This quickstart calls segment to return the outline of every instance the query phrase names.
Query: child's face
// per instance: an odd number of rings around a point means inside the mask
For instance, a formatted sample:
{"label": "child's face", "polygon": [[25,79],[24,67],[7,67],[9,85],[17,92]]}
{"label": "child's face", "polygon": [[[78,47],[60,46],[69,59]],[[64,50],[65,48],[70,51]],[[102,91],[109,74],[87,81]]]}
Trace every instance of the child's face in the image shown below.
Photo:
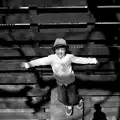
{"label": "child's face", "polygon": [[65,48],[58,48],[55,50],[55,54],[56,53],[58,57],[63,58],[61,57],[65,56],[66,50]]}

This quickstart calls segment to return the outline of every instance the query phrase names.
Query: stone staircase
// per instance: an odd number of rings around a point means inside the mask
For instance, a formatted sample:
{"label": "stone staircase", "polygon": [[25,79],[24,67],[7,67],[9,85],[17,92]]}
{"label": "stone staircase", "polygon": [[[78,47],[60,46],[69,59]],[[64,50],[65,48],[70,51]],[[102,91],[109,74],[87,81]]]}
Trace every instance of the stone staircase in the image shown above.
{"label": "stone staircase", "polygon": [[[109,120],[116,120],[115,118],[120,110],[120,100],[119,91],[116,92],[116,87],[113,83],[116,78],[114,71],[104,72],[99,72],[87,73],[86,71],[82,72],[79,70],[93,69],[95,66],[84,65],[86,66],[74,65],[73,68],[77,76],[81,81],[79,92],[80,95],[84,96],[84,110],[78,110],[75,105],[74,109],[74,113],[71,117],[66,116],[65,111],[65,106],[57,100],[57,95],[56,88],[51,90],[51,94],[46,94],[50,90],[49,87],[45,90],[42,90],[36,82],[36,77],[34,73],[29,71],[29,72],[20,67],[20,63],[27,60],[26,58],[22,58],[21,54],[17,51],[15,47],[8,47],[2,46],[3,40],[6,39],[6,41],[12,41],[12,38],[8,35],[8,31],[6,30],[4,35],[1,31],[0,34],[0,38],[1,36],[5,39],[0,39],[0,120],[82,120],[84,115],[84,120],[92,120],[94,111],[93,105],[100,101],[103,111],[106,115]],[[102,62],[106,62],[108,58],[101,58],[105,55],[109,55],[109,51],[104,44],[95,44],[93,41],[86,45],[86,42],[81,44],[79,41],[84,40],[86,36],[90,31],[92,27],[88,26],[87,28],[67,29],[41,29],[39,33],[37,28],[32,28],[28,30],[13,30],[12,33],[15,38],[18,42],[22,40],[24,41],[28,41],[28,37],[33,35],[39,42],[38,44],[32,46],[29,44],[25,46],[24,43],[22,49],[26,56],[32,56],[29,58],[34,59],[36,55],[42,57],[52,53],[50,46],[57,37],[61,37],[65,38],[70,45],[70,49],[74,55],[102,55],[102,57],[97,59]],[[90,18],[88,13],[82,13],[52,14],[54,13],[46,14],[39,14],[35,11],[30,11],[29,15],[22,14],[12,15],[8,15],[5,22],[8,24],[32,22],[34,23],[63,22],[92,22],[96,20],[92,16]],[[15,6],[38,6],[66,5],[86,5],[86,0],[64,0],[60,1],[52,0],[29,0],[19,1],[15,0],[13,1],[9,1],[8,7]],[[49,81],[53,78],[51,77],[52,73],[51,68],[47,66],[42,67],[38,67],[37,70],[42,71],[43,77],[42,75],[44,81]],[[100,40],[105,39],[104,35],[98,31],[90,35],[91,40]],[[104,87],[105,90],[97,89],[91,87],[94,80],[100,84],[100,87]],[[114,69],[112,62],[104,64],[101,69]],[[115,86],[115,92],[107,90],[109,82],[107,86],[107,82],[112,81],[110,88]],[[38,109],[37,113],[34,113],[36,107]],[[105,81],[106,83],[99,83],[99,81]]]}
{"label": "stone staircase", "polygon": [[44,107],[42,106],[37,114],[32,114],[34,113],[34,109],[29,107],[29,105],[28,107],[26,103],[27,99],[25,97],[23,98],[19,98],[21,97],[17,98],[13,97],[14,98],[10,97],[8,98],[1,98],[0,101],[0,118],[3,120],[9,119],[14,120],[18,119],[21,120],[30,120],[34,119],[38,120],[38,118],[41,119],[41,120],[50,118],[50,112],[47,112],[44,110],[50,107],[48,105],[44,105]]}
{"label": "stone staircase", "polygon": [[[49,88],[45,91],[39,88],[36,82],[36,78],[33,72],[27,71],[20,67],[20,63],[26,60],[24,59],[11,59],[8,57],[16,56],[20,57],[20,54],[14,50],[1,47],[0,54],[1,59],[0,60],[0,119],[3,120],[45,120],[49,119],[54,120],[82,120],[83,116],[83,111],[85,120],[89,120],[92,119],[94,110],[93,106],[96,102],[95,96],[99,98],[99,95],[104,96],[106,95],[106,99],[108,99],[101,103],[103,110],[106,114],[109,119],[109,120],[113,120],[112,119],[113,116],[117,116],[119,107],[119,94],[115,95],[117,93],[113,93],[111,96],[109,91],[103,90],[91,89],[89,90],[85,88],[83,89],[79,88],[80,95],[81,95],[85,96],[84,103],[84,111],[82,110],[77,110],[76,106],[75,108],[74,106],[74,112],[73,116],[69,117],[66,116],[65,111],[65,106],[61,104],[61,103],[57,101],[57,97],[56,88],[51,90],[51,96],[45,96],[46,94],[49,90]],[[91,81],[111,81],[115,82],[115,76],[114,72],[109,72],[109,75],[105,75],[103,76],[98,74],[96,75],[89,75],[85,74],[79,75],[81,74],[80,70],[92,69],[91,66],[86,66],[74,65],[74,69],[76,73],[81,79],[85,87],[86,86],[84,82],[89,79],[89,83]],[[43,76],[42,76],[44,81],[50,81],[52,73],[51,68],[48,66],[44,67],[38,67],[37,70],[42,70]],[[103,66],[103,69],[107,68],[112,69],[113,69],[112,64],[110,63]],[[79,55],[79,49],[81,48],[74,47],[73,50],[76,55]],[[48,104],[42,104],[42,102],[47,98],[45,97],[50,98],[50,100]],[[40,108],[35,115],[34,113],[33,115],[34,109],[35,107]],[[32,52],[31,59],[35,58],[35,53]],[[30,53],[30,49],[24,49],[26,53]],[[99,54],[104,52],[101,53],[102,48],[100,46],[99,53]],[[40,104],[36,104],[36,100],[41,103]],[[93,47],[95,52],[95,50],[99,47]],[[39,50],[43,51],[43,47],[42,49],[40,48]],[[89,50],[89,54],[93,51],[91,49],[91,52]],[[33,104],[29,103],[33,100]],[[49,51],[48,47],[46,51]],[[104,59],[100,60],[104,62]],[[113,74],[113,77],[109,76]],[[94,55],[97,54],[98,53],[94,53]],[[2,57],[6,57],[5,59]],[[108,54],[107,51],[106,54]],[[85,54],[84,52],[83,55]]]}

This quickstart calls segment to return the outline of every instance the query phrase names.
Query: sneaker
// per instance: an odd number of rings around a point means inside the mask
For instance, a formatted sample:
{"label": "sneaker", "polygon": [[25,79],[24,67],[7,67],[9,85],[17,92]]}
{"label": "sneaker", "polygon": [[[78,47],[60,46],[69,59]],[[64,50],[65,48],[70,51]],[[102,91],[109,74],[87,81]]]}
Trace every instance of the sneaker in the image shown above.
{"label": "sneaker", "polygon": [[79,104],[77,106],[78,109],[82,109],[83,107],[83,100],[82,98],[79,102]]}
{"label": "sneaker", "polygon": [[65,106],[67,107],[66,114],[67,116],[71,116],[73,113],[73,107],[71,106]]}

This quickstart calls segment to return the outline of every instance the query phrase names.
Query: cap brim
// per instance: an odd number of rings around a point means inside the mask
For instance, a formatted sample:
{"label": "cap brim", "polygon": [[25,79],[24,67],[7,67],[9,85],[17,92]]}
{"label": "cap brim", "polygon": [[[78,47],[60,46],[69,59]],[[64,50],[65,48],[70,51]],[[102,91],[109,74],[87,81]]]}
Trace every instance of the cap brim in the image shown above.
{"label": "cap brim", "polygon": [[67,47],[69,46],[67,45],[59,44],[53,47],[55,49],[62,47],[66,48]]}

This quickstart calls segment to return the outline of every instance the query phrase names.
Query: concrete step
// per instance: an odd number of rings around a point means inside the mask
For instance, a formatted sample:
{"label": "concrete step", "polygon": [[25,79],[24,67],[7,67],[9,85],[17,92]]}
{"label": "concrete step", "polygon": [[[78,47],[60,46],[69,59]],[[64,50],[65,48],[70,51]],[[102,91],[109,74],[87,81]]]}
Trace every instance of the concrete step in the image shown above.
{"label": "concrete step", "polygon": [[8,113],[21,113],[25,112],[26,113],[30,113],[34,112],[34,110],[29,108],[30,109],[0,109],[0,113],[6,114],[5,113],[7,114]]}
{"label": "concrete step", "polygon": [[0,89],[1,87],[0,91],[1,97],[6,97],[4,98],[13,97],[23,97],[28,96],[39,97],[43,97],[49,92],[50,88],[48,87],[46,87],[42,89],[41,90],[39,86],[34,87],[22,85],[0,85]]}
{"label": "concrete step", "polygon": [[0,85],[0,89],[11,91],[18,91],[24,88],[25,86],[26,85],[22,85],[18,84],[19,85]]}
{"label": "concrete step", "polygon": [[20,73],[11,72],[13,73],[0,73],[0,79],[1,79],[0,83],[5,84],[20,83],[18,84],[23,83],[31,83],[35,84],[36,83],[36,79],[34,73],[26,73],[28,72],[24,73],[18,72]]}
{"label": "concrete step", "polygon": [[104,107],[102,108],[118,108],[119,105],[120,107],[120,102],[119,104],[120,99],[119,96],[112,96],[100,106]]}
{"label": "concrete step", "polygon": [[[12,47],[10,46],[9,48],[9,44],[8,46],[7,46],[2,47],[1,45],[0,50],[0,56],[21,56],[19,52],[20,51],[15,50],[19,48],[20,47],[16,45]],[[24,55],[29,55],[27,56],[32,55],[32,56],[36,55],[34,49],[29,45],[30,46],[22,47],[21,46],[22,51],[26,54]]]}
{"label": "concrete step", "polygon": [[24,109],[22,108],[26,109],[24,108],[28,109],[29,108],[25,103],[27,99],[25,98],[8,98],[4,99],[6,98],[1,98],[0,101],[0,109],[2,110],[11,109],[15,110],[18,109]]}
{"label": "concrete step", "polygon": [[[1,62],[0,65],[1,69],[0,70],[23,70],[23,69],[20,65],[20,64],[22,61],[23,60],[20,61],[21,60],[16,61],[18,60],[9,60],[11,61],[7,60],[5,60]],[[24,62],[25,61],[23,61],[23,62]]]}
{"label": "concrete step", "polygon": [[40,112],[36,114],[38,115],[34,115],[31,113],[23,111],[24,112],[0,112],[0,119],[3,120],[9,119],[10,120],[14,120],[19,119],[20,120],[20,119],[24,120],[28,120],[29,118],[29,120],[38,119],[43,120],[41,119],[46,119],[50,118],[50,113],[48,112]]}
{"label": "concrete step", "polygon": [[19,51],[13,50],[10,48],[0,47],[0,56],[7,56],[7,57],[15,55],[13,56],[20,56],[18,52]]}
{"label": "concrete step", "polygon": [[31,104],[31,108],[32,106],[34,109],[34,105],[35,107],[38,102],[41,103],[37,105],[39,105],[41,109],[49,108],[49,104],[50,100],[49,102],[45,97],[31,97],[31,101],[26,98],[27,97],[21,98],[20,97],[18,98],[12,97],[14,98],[10,97],[12,98],[8,97],[10,98],[1,98],[0,101],[0,110],[7,110],[12,109],[14,111],[19,110],[17,111],[22,110],[30,110],[28,109],[32,110],[31,109],[29,104],[28,106],[28,101],[30,105]]}
{"label": "concrete step", "polygon": [[[99,97],[101,96],[96,96],[96,98],[91,96],[87,97],[89,96],[85,96],[84,99],[84,104],[85,108],[94,108],[94,104],[99,103],[100,103],[101,107],[107,109],[111,111],[111,107],[112,108],[118,109],[118,106],[120,106],[120,102],[119,104],[120,99],[119,96],[110,96],[112,97],[107,96],[103,96]],[[92,100],[95,99],[97,100]],[[89,99],[89,104],[88,102]]]}
{"label": "concrete step", "polygon": [[[118,107],[120,104],[119,105],[120,97],[119,93],[115,92],[117,93],[112,93],[106,90],[107,91],[103,90],[99,90],[95,89],[90,90],[84,89],[79,89],[79,95],[83,96],[84,98],[85,103],[85,107],[93,107],[95,103],[99,103],[100,102],[102,107],[105,108],[118,108]],[[86,104],[86,100],[89,99],[90,103],[91,104]]]}

